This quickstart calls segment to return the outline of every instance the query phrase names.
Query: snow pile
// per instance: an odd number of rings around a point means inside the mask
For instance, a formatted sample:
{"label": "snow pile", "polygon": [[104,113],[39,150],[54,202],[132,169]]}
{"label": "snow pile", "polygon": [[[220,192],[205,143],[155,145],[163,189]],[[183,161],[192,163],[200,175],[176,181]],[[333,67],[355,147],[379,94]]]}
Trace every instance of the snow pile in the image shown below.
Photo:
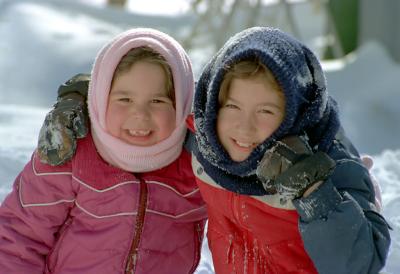
{"label": "snow pile", "polygon": [[361,47],[358,51],[356,56],[347,58],[347,64],[341,70],[327,70],[328,90],[339,103],[339,108],[343,125],[349,137],[360,151],[367,153],[377,154],[386,149],[400,149],[400,91],[398,83],[398,79],[400,74],[400,65],[395,63],[390,59],[388,54],[381,45],[375,42],[369,42]]}
{"label": "snow pile", "polygon": [[388,273],[400,273],[400,216],[399,212],[400,204],[400,149],[396,150],[386,150],[381,154],[374,156],[374,165],[371,172],[377,177],[382,189],[383,214],[393,229],[391,234],[392,240],[391,250],[389,256],[389,260],[386,269]]}
{"label": "snow pile", "polygon": [[31,155],[37,144],[37,138],[41,124],[48,109],[42,109],[31,107],[12,105],[0,105],[0,179],[0,201],[2,201],[7,193],[11,190],[11,186],[15,178],[29,160]]}

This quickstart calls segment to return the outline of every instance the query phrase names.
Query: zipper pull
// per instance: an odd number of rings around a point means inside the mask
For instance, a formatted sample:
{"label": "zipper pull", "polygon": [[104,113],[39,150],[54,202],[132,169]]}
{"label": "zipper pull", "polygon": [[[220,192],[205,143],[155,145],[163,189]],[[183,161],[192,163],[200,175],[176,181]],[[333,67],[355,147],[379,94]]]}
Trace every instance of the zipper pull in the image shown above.
{"label": "zipper pull", "polygon": [[203,234],[203,233],[200,223],[198,223],[196,224],[197,228],[198,236],[200,244],[202,242]]}

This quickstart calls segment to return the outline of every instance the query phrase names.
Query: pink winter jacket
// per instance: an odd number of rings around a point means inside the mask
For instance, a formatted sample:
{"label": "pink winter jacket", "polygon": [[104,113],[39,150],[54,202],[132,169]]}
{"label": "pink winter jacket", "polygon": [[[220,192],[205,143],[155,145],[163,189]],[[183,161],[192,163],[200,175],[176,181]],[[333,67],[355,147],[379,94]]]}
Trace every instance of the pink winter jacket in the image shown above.
{"label": "pink winter jacket", "polygon": [[92,138],[89,136],[79,141],[77,152],[73,160],[67,164],[59,167],[53,167],[40,163],[36,153],[16,179],[11,193],[7,196],[0,209],[0,273],[37,274],[47,273],[60,274],[107,274],[130,273],[163,274],[193,273],[199,261],[201,244],[206,214],[206,210],[191,169],[189,152],[183,151],[179,158],[168,166],[156,171],[135,175],[109,165],[97,154]]}

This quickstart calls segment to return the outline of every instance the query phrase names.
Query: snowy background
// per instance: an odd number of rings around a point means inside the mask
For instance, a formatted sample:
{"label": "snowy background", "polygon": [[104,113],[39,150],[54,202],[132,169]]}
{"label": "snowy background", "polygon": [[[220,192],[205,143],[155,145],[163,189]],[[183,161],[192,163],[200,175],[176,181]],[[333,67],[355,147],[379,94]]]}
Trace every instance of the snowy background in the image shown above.
{"label": "snowy background", "polygon": [[[142,26],[155,27],[176,37],[185,32],[190,20],[185,14],[188,8],[183,0],[153,1],[129,1],[129,12],[104,8],[104,1],[100,0],[63,1],[57,0],[22,1],[18,0],[0,0],[0,81],[0,202],[11,189],[14,178],[27,162],[36,145],[38,133],[45,114],[50,108],[56,97],[56,91],[59,84],[78,72],[89,72],[94,58],[100,47],[116,34],[131,27]],[[390,256],[384,273],[400,273],[400,194],[400,89],[397,81],[400,75],[400,65],[393,62],[379,43],[369,43],[362,46],[357,53],[344,59],[322,64],[326,70],[329,89],[340,105],[342,121],[348,134],[361,153],[372,154],[375,163],[372,172],[378,179],[381,185],[383,201],[383,213],[393,228]],[[189,52],[194,64],[196,75],[211,53],[205,49],[195,48]],[[196,273],[208,274],[213,272],[211,257],[205,244],[203,248],[202,261]],[[314,49],[314,45],[310,41],[309,46]]]}

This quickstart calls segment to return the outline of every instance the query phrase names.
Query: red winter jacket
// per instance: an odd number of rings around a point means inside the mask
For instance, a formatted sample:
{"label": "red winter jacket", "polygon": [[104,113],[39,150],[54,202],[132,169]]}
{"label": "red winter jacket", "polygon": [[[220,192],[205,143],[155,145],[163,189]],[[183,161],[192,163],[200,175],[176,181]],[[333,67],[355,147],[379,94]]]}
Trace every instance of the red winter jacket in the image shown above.
{"label": "red winter jacket", "polygon": [[[252,196],[236,194],[221,187],[206,173],[203,167],[192,153],[192,166],[202,197],[207,205],[208,217],[208,223],[207,234],[209,246],[212,256],[216,274],[289,274],[302,273],[312,274],[317,273],[313,263],[305,251],[298,226],[299,215],[291,203],[285,204],[286,208],[281,206],[277,195]],[[189,129],[195,132],[192,115],[186,121]]]}
{"label": "red winter jacket", "polygon": [[295,209],[279,208],[279,202],[271,195],[267,201],[264,196],[255,198],[251,196],[236,194],[220,187],[209,177],[196,159],[192,155],[192,165],[197,177],[197,182],[208,209],[208,230],[207,235],[216,273],[221,274],[241,273],[246,274],[273,274],[304,273],[311,274],[317,272],[311,260],[305,251],[298,227],[298,215]]}
{"label": "red winter jacket", "polygon": [[17,178],[12,191],[0,207],[0,272],[9,274],[18,273],[41,274],[45,273],[64,274],[94,273],[99,274],[121,274],[130,269],[129,273],[151,274],[193,273],[199,261],[202,236],[206,215],[204,203],[198,190],[190,164],[190,154],[184,150],[179,158],[167,167],[151,172],[143,173],[138,176],[111,166],[104,162],[97,153],[90,136],[79,141],[77,152],[73,160],[64,166],[56,167],[41,164],[36,153]]}

